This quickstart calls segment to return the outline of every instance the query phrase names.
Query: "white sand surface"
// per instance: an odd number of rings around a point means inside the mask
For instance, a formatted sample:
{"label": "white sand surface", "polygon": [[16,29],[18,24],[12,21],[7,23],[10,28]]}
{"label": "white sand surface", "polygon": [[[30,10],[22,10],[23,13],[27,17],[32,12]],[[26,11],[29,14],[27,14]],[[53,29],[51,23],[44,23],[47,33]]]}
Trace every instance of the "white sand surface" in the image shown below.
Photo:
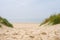
{"label": "white sand surface", "polygon": [[46,26],[39,26],[39,24],[33,23],[13,23],[14,27],[14,28],[7,27],[3,25],[2,29],[1,27],[0,30],[0,40],[60,40],[60,24],[59,24],[52,26],[44,25]]}

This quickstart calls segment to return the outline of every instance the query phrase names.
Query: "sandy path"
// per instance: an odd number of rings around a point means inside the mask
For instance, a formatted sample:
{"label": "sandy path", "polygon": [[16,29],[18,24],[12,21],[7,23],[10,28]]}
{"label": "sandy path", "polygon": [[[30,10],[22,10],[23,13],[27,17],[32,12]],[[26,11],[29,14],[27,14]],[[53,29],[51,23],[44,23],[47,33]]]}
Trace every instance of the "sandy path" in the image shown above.
{"label": "sandy path", "polygon": [[39,27],[39,24],[25,24],[21,23],[23,24],[17,23],[12,24],[14,25],[14,28],[9,28],[4,26],[1,28],[0,29],[0,40],[60,40],[60,24],[52,26],[43,26]]}

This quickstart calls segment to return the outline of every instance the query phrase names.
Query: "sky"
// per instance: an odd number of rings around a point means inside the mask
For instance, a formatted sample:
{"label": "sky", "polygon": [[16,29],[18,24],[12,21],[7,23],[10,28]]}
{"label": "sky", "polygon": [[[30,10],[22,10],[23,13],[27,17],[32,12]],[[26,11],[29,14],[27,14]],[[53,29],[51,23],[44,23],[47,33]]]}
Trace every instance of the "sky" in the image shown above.
{"label": "sky", "polygon": [[46,18],[50,16],[51,15],[55,14],[60,13],[60,0],[0,0],[0,16],[1,16],[7,19],[12,22],[29,22],[33,23],[31,22],[35,23],[39,23],[45,19]]}

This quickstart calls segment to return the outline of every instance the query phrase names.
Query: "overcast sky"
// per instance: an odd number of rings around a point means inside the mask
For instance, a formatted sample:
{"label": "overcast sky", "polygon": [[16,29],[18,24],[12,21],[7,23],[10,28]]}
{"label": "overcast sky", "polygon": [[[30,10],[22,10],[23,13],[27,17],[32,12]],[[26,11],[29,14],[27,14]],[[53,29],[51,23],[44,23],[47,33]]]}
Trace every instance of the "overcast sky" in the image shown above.
{"label": "overcast sky", "polygon": [[55,13],[60,13],[60,0],[0,0],[0,16],[4,17],[5,18],[6,18],[12,22],[34,22],[38,23],[42,21],[44,19],[48,17],[50,16],[48,15],[51,15]]}

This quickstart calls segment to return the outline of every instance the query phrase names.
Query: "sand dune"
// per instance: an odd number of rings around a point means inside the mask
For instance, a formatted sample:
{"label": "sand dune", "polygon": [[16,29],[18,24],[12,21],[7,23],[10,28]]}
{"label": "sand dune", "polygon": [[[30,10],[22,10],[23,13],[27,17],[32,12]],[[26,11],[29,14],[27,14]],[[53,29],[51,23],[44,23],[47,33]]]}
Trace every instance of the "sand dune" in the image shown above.
{"label": "sand dune", "polygon": [[29,23],[25,24],[26,23],[22,24],[24,23],[14,23],[13,26],[14,24],[14,28],[10,28],[3,25],[2,29],[1,27],[0,30],[0,40],[60,40],[60,24],[59,24],[52,26],[47,25],[45,26],[39,26],[39,24],[37,24],[31,23],[33,24]]}

